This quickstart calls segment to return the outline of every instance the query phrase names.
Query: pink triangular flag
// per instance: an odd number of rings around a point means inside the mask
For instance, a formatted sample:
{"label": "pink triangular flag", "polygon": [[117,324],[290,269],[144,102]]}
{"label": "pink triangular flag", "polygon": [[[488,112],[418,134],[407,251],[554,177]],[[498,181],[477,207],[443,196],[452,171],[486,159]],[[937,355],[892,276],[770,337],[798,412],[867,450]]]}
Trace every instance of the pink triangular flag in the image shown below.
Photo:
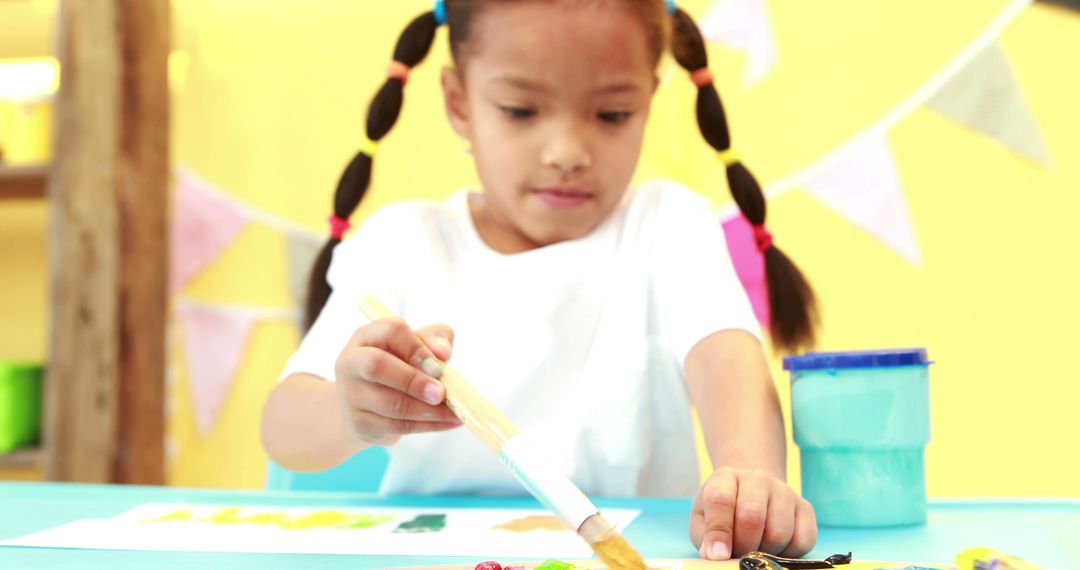
{"label": "pink triangular flag", "polygon": [[197,427],[202,435],[208,434],[214,425],[231,386],[233,377],[242,358],[247,341],[256,318],[249,313],[223,308],[210,308],[190,305],[180,307],[179,312],[183,333],[190,388]]}
{"label": "pink triangular flag", "polygon": [[169,284],[170,292],[175,293],[219,255],[222,249],[234,240],[250,219],[248,213],[235,203],[226,198],[220,190],[215,190],[207,183],[187,172],[182,171],[177,174],[172,220],[170,228],[170,265]]}
{"label": "pink triangular flag", "polygon": [[745,81],[747,85],[754,85],[763,79],[777,63],[778,51],[767,7],[764,0],[717,0],[701,22],[700,28],[703,36],[706,40],[742,50],[747,54],[747,69]]}
{"label": "pink triangular flag", "polygon": [[758,250],[751,225],[742,214],[737,213],[734,217],[723,222],[723,229],[725,233],[728,249],[738,277],[749,298],[756,317],[762,327],[768,329],[770,317],[765,269],[764,255]]}
{"label": "pink triangular flag", "polygon": [[875,137],[865,142],[850,155],[840,162],[827,168],[813,176],[805,185],[809,190],[833,209],[916,265],[921,265],[921,256],[903,192],[899,174],[889,145],[885,137]]}

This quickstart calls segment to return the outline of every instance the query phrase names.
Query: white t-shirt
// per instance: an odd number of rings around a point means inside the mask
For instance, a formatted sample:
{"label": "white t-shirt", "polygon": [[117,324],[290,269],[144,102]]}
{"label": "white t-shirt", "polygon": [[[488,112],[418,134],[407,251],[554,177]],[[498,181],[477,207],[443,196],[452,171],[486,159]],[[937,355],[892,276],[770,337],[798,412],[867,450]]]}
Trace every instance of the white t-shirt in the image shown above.
{"label": "white t-shirt", "polygon": [[[456,335],[451,365],[548,454],[553,464],[588,494],[604,496],[689,496],[698,491],[699,471],[683,365],[690,348],[711,333],[726,329],[743,329],[759,337],[761,331],[731,263],[719,218],[705,199],[671,182],[651,182],[630,190],[611,216],[586,237],[515,254],[500,254],[484,244],[472,221],[465,190],[442,202],[407,202],[390,205],[373,214],[355,234],[337,247],[327,276],[334,292],[282,375],[304,372],[333,381],[335,360],[355,330],[368,321],[357,307],[361,295],[372,294],[415,328],[434,323],[449,323]],[[380,490],[384,493],[427,494],[522,494],[524,490],[496,455],[465,427],[445,432],[408,435],[389,448],[390,462]]]}

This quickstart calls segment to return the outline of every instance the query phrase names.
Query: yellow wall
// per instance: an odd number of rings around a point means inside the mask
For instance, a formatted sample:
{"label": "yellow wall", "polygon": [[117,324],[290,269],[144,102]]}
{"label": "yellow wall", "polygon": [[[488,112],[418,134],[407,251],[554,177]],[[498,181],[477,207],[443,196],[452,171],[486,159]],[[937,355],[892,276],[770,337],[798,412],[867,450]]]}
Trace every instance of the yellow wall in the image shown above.
{"label": "yellow wall", "polygon": [[[824,309],[823,350],[926,345],[932,359],[933,440],[927,452],[930,495],[1080,495],[1080,426],[1071,409],[1080,399],[1080,377],[1070,357],[1080,321],[1080,277],[1071,260],[1080,236],[1080,165],[1070,159],[1080,155],[1080,78],[1066,70],[1062,54],[1080,51],[1080,15],[1034,4],[1006,29],[1001,41],[1055,160],[1052,169],[1038,166],[931,111],[917,110],[889,133],[925,262],[916,268],[799,189],[770,202],[770,221],[780,245],[797,259],[816,286]],[[426,1],[285,3],[176,1],[175,45],[189,56],[190,68],[174,99],[174,159],[249,204],[322,232],[337,174],[356,148],[368,100],[378,86],[394,40],[408,18],[429,6]],[[775,72],[753,90],[742,87],[743,56],[731,50],[714,49],[713,62],[741,153],[764,182],[778,180],[815,161],[903,101],[989,22],[1006,0],[860,2],[835,0],[811,3],[770,3],[781,57]],[[175,376],[170,385],[170,482],[180,485],[261,486],[265,457],[258,444],[257,421],[261,402],[298,338],[289,323],[269,322],[257,326],[216,429],[206,438],[195,432],[179,335],[174,333]],[[411,76],[403,118],[381,148],[369,209],[397,198],[441,197],[474,180],[469,163],[445,122],[437,97],[437,70],[446,60],[442,33],[434,55]],[[210,301],[288,307],[283,241],[273,230],[254,223],[182,295]],[[725,202],[721,172],[691,123],[692,89],[677,73],[659,92],[640,175],[676,178]],[[786,374],[774,364],[774,374],[787,407]],[[680,3],[699,16],[710,1],[686,0]],[[16,335],[4,322],[0,347],[8,346]]]}
{"label": "yellow wall", "polygon": [[55,32],[53,21],[57,8],[57,0],[11,0],[0,3],[0,54],[1,58],[12,58],[35,57],[52,55]]}
{"label": "yellow wall", "polygon": [[[24,361],[43,361],[45,357],[47,296],[45,233],[47,213],[44,203],[32,200],[0,201],[0,358]],[[56,6],[55,0],[25,0],[12,2],[0,2],[0,58],[22,58],[52,55],[53,31],[52,19]],[[22,129],[29,121],[14,114],[28,111],[26,106],[0,105],[0,139],[11,136],[19,129],[21,135],[27,135]],[[0,468],[0,479],[35,479],[40,477],[38,470],[26,468]],[[34,147],[23,156],[36,154],[40,133],[34,133],[29,144]]]}
{"label": "yellow wall", "polygon": [[[28,362],[44,362],[46,349],[46,317],[48,302],[48,284],[46,272],[46,229],[47,211],[44,203],[36,200],[0,200],[0,359]],[[0,480],[10,479],[19,480],[40,478],[39,470],[29,468],[0,468]]]}

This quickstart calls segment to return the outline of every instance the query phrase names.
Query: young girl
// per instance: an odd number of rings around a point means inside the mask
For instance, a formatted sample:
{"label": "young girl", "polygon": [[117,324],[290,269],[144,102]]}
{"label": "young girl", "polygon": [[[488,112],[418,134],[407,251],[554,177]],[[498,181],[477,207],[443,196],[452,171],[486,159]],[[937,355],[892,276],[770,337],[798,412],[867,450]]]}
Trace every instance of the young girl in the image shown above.
{"label": "young girl", "polygon": [[[787,349],[812,341],[813,301],[809,287],[764,231],[764,201],[760,188],[732,151],[723,110],[709,74],[703,42],[690,16],[662,0],[448,0],[412,22],[400,38],[386,82],[371,105],[364,146],[345,171],[336,194],[331,239],[314,273],[309,331],[265,405],[263,441],[273,460],[294,471],[326,470],[371,445],[386,446],[392,456],[381,487],[385,493],[521,493],[523,489],[501,463],[447,409],[435,357],[453,360],[456,369],[539,445],[589,495],[695,496],[689,531],[703,558],[724,559],[757,549],[790,556],[806,554],[817,540],[813,509],[785,483],[785,437],[779,405],[751,307],[730,263],[720,222],[706,200],[672,183],[648,183],[629,190],[657,82],[656,67],[666,44],[699,87],[697,118],[706,140],[728,165],[729,184],[767,259],[774,344]],[[468,142],[484,190],[458,193],[444,203],[396,203],[377,212],[349,240],[340,239],[367,186],[377,142],[390,130],[399,113],[409,68],[422,61],[442,23],[447,23],[455,66],[442,72],[445,108],[452,128]],[[690,406],[697,406],[715,473],[699,485]],[[358,299],[370,293],[405,319],[369,322],[358,312]]]}

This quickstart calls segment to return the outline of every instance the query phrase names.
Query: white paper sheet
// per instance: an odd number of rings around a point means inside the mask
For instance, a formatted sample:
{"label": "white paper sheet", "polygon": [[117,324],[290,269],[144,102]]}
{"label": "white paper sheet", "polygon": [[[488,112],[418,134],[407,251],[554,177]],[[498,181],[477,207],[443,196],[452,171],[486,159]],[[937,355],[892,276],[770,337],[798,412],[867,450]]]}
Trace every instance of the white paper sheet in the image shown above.
{"label": "white paper sheet", "polygon": [[[461,556],[496,558],[589,558],[592,554],[587,544],[571,530],[520,530],[524,527],[556,522],[547,510],[468,508],[421,509],[359,507],[337,508],[312,508],[210,505],[174,503],[149,503],[134,508],[113,518],[80,520],[0,543],[4,546],[91,549],[217,552]],[[424,532],[403,532],[401,525],[415,520],[419,515],[445,515],[445,527]],[[603,516],[622,530],[640,513],[636,510],[604,509]],[[518,530],[498,528],[509,524]]]}

